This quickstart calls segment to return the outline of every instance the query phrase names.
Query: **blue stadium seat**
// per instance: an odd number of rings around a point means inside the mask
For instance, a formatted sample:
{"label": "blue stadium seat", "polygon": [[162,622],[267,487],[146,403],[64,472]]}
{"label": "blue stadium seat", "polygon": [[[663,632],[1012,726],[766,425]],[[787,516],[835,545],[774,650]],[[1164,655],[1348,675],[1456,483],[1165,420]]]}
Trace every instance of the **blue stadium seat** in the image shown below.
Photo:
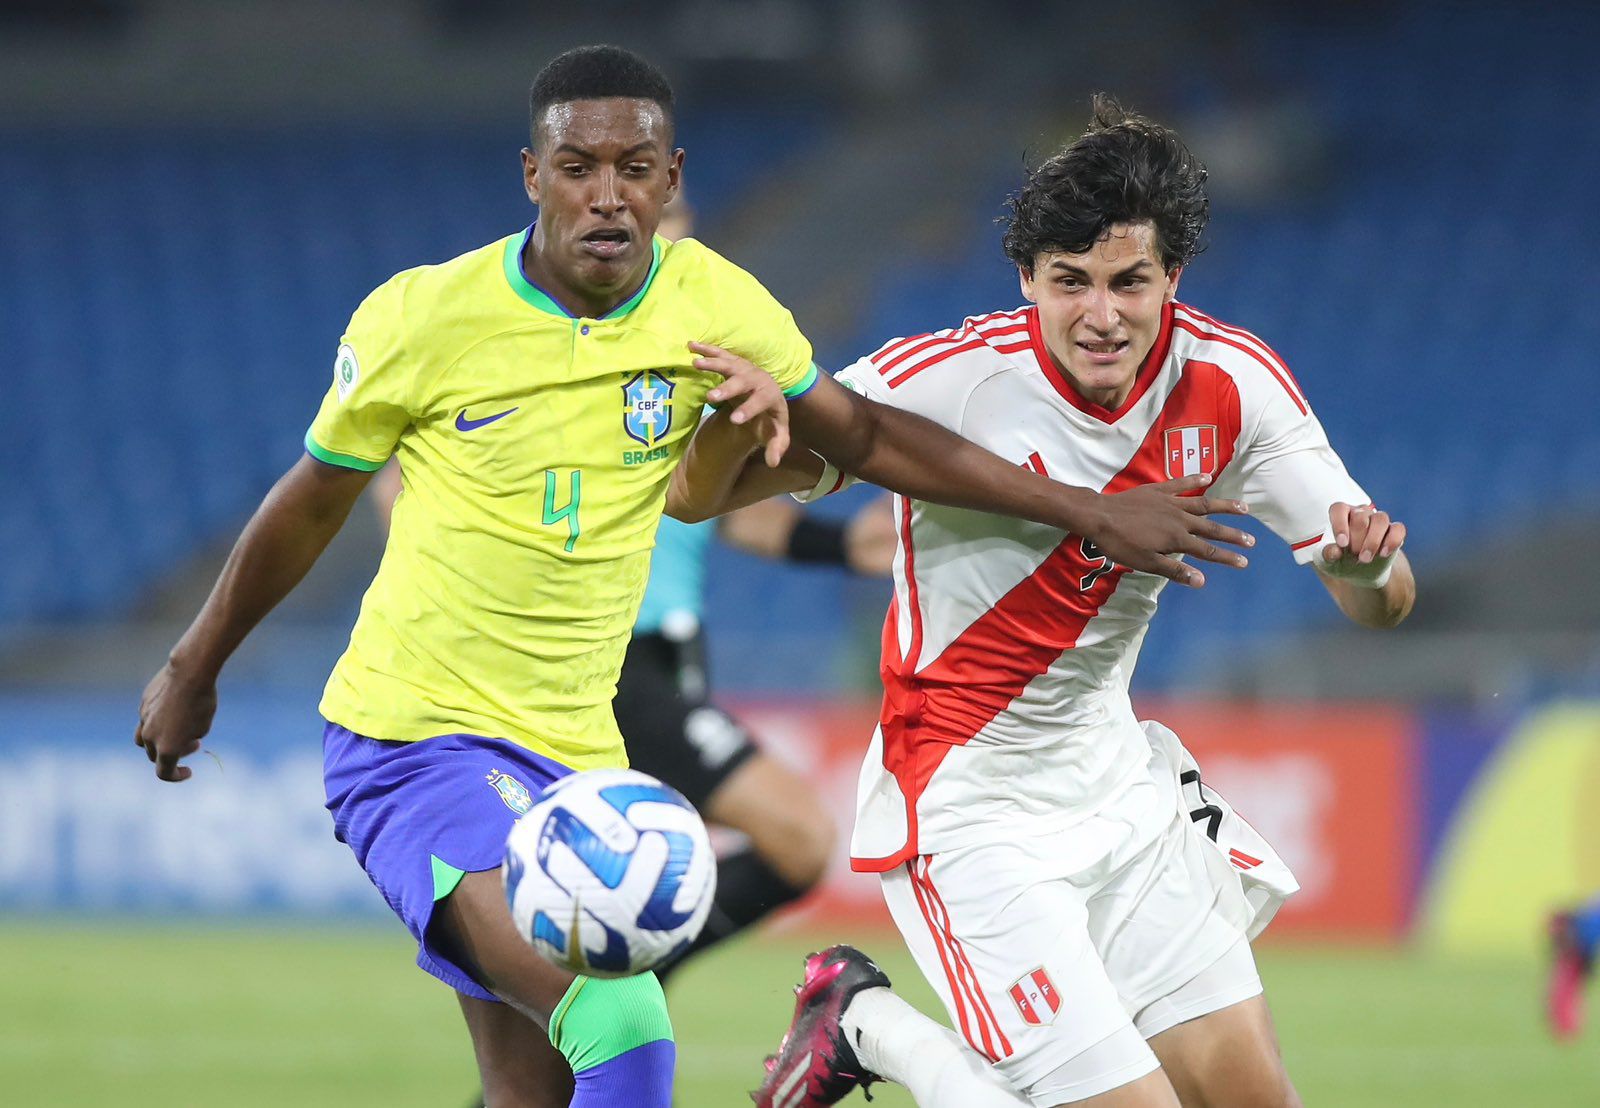
{"label": "blue stadium seat", "polygon": [[[27,522],[26,544],[8,526],[0,543],[0,636],[29,622],[113,615],[197,548],[235,530],[274,478],[298,456],[300,439],[326,386],[334,346],[349,314],[369,290],[401,268],[447,258],[521,226],[532,217],[517,171],[520,136],[485,132],[390,129],[329,131],[125,131],[17,132],[0,141],[0,334],[5,337],[7,401],[27,418],[11,421],[0,445],[0,500]],[[709,216],[822,133],[818,111],[800,109],[685,112],[680,133],[695,155],[687,177],[696,207]]]}

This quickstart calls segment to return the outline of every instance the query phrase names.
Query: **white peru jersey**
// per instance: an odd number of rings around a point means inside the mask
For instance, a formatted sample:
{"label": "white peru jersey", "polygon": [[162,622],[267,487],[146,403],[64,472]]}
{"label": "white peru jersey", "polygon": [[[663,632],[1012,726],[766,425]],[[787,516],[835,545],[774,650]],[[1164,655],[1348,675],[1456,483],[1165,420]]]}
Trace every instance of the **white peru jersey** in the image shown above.
{"label": "white peru jersey", "polygon": [[[1041,525],[896,498],[900,535],[893,602],[884,629],[882,667],[885,694],[880,723],[863,768],[852,852],[855,869],[882,872],[922,853],[1073,825],[1106,806],[1146,771],[1149,748],[1127,698],[1128,681],[1165,579],[1117,567],[1085,539]],[[960,327],[892,342],[837,374],[841,383],[878,401],[925,416],[994,453],[1060,481],[1108,492],[1194,473],[1215,474],[1214,495],[1245,498],[1254,514],[1290,545],[1300,564],[1319,558],[1332,503],[1366,504],[1369,498],[1351,479],[1285,365],[1260,339],[1174,302],[1127,401],[1115,412],[1100,408],[1074,391],[1046,353],[1033,307],[967,319]]]}

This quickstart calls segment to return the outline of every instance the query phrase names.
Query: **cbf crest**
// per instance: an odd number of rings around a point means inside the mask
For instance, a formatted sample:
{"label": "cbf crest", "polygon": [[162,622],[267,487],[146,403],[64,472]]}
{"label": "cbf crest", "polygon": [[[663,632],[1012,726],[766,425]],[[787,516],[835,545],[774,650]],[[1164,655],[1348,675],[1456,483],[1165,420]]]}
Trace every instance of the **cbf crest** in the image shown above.
{"label": "cbf crest", "polygon": [[626,433],[633,439],[649,448],[654,448],[670,431],[672,416],[672,396],[675,386],[674,382],[660,370],[649,369],[636,374],[623,385],[624,399],[623,423]]}
{"label": "cbf crest", "polygon": [[519,816],[524,814],[533,806],[533,799],[527,787],[517,780],[498,770],[492,770],[487,776],[488,783],[495,789],[506,806]]}

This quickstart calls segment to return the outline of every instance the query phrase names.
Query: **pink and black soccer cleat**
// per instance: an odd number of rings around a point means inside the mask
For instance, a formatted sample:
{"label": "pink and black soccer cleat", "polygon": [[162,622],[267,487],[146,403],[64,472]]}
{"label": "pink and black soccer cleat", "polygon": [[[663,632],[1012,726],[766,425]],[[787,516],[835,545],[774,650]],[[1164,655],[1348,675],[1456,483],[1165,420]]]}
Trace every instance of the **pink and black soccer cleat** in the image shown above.
{"label": "pink and black soccer cleat", "polygon": [[877,1077],[863,1069],[841,1025],[841,1018],[851,999],[863,989],[890,986],[888,978],[870,958],[849,945],[836,945],[806,958],[804,978],[798,989],[795,1014],[777,1052],[765,1060],[767,1075],[760,1088],[750,1095],[759,1108],[818,1108],[836,1103],[858,1086],[865,1090]]}
{"label": "pink and black soccer cleat", "polygon": [[1558,913],[1551,917],[1548,924],[1551,943],[1552,961],[1547,990],[1547,1017],[1552,1033],[1559,1039],[1571,1039],[1580,1032],[1584,1018],[1584,987],[1593,969],[1592,952],[1585,949],[1576,936],[1573,913]]}

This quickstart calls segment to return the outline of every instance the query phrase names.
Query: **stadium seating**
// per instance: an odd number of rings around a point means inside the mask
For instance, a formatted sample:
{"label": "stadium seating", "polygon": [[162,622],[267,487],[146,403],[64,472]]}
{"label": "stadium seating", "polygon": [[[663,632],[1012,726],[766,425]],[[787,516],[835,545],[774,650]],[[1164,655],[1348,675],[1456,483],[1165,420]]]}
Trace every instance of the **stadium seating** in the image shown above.
{"label": "stadium seating", "polygon": [[[10,518],[0,532],[0,641],[28,624],[116,616],[189,555],[232,534],[275,477],[297,457],[302,433],[326,386],[333,348],[349,314],[365,293],[400,268],[453,256],[524,224],[533,214],[520,187],[517,132],[379,131],[218,131],[45,131],[8,134],[0,145],[0,335],[4,336],[9,418],[0,441],[0,498]],[[809,110],[758,117],[733,109],[693,115],[679,130],[694,152],[693,203],[713,211],[747,186],[750,175],[781,152],[804,148],[817,127]]]}
{"label": "stadium seating", "polygon": [[[523,223],[529,213],[503,133],[392,130],[8,133],[0,147],[0,322],[11,416],[0,442],[0,497],[10,517],[0,532],[0,641],[30,623],[116,616],[193,550],[231,535],[273,477],[297,456],[301,432],[324,386],[333,340],[360,296],[400,267],[450,256]],[[1269,33],[1329,136],[1326,181],[1310,193],[1250,207],[1217,205],[1209,249],[1184,280],[1183,298],[1266,337],[1295,370],[1334,440],[1371,493],[1411,525],[1420,559],[1568,506],[1600,509],[1599,375],[1600,319],[1584,298],[1600,281],[1590,193],[1599,169],[1600,95],[1587,51],[1600,17],[1564,14],[1561,26],[1531,10],[1509,25],[1495,11],[1467,6],[1444,21],[1420,5],[1399,11],[1384,34],[1287,24]],[[755,688],[837,682],[839,661],[813,649],[751,650],[781,609],[796,643],[820,642],[850,614],[840,592],[727,552],[714,554],[712,618],[724,632],[717,670]],[[997,202],[973,212],[941,257],[890,259],[854,336],[819,336],[823,360],[837,366],[883,342],[1020,300],[996,241]],[[1198,657],[1327,613],[1327,605],[1270,542],[1247,575],[1216,571],[1204,596],[1175,598],[1141,662],[1152,685],[1179,683]],[[726,207],[779,154],[815,141],[827,124],[816,110],[777,116],[726,109],[692,116],[684,126],[696,206],[711,213]],[[995,201],[1016,183],[997,174]]]}

